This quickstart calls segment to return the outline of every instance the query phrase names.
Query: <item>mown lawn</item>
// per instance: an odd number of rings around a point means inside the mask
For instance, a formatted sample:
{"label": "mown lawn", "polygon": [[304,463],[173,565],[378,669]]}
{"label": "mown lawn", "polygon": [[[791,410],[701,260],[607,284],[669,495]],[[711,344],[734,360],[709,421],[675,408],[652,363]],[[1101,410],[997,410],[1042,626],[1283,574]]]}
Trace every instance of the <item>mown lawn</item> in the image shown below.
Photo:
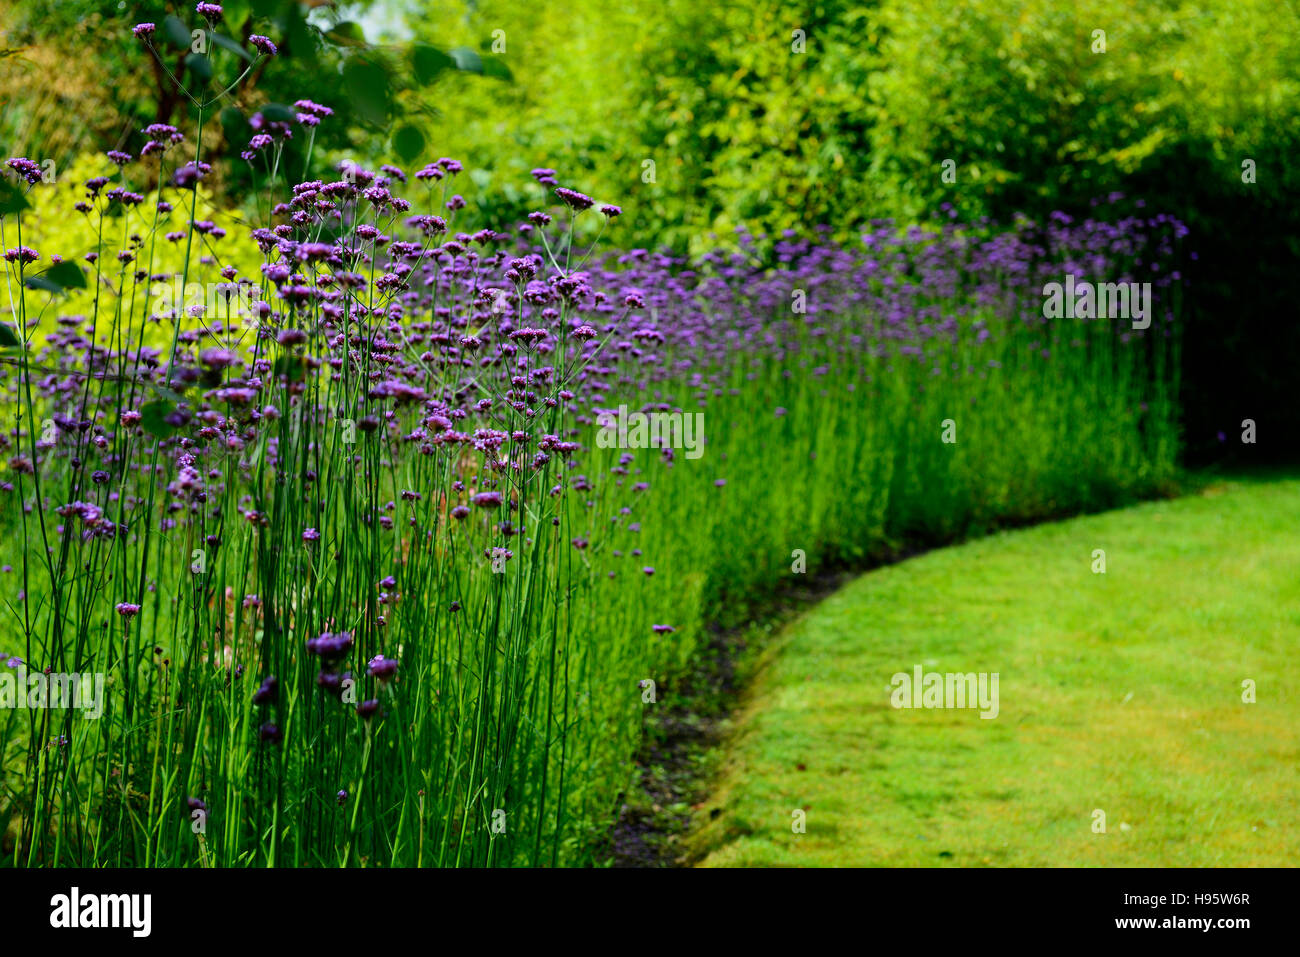
{"label": "mown lawn", "polygon": [[[790,627],[773,649],[744,711],[716,798],[703,809],[698,849],[706,866],[1293,866],[1300,858],[1300,666],[1300,480],[1223,480],[1191,496],[994,536],[867,573]],[[987,721],[975,710],[894,709],[890,701],[890,676],[919,664],[931,672],[999,672],[999,715]],[[792,833],[792,811],[806,809],[806,833]],[[1106,574],[1092,572],[1094,549],[1105,549]],[[1257,702],[1243,703],[1243,680],[1254,680]],[[1106,833],[1093,833],[1096,809],[1105,811]]]}

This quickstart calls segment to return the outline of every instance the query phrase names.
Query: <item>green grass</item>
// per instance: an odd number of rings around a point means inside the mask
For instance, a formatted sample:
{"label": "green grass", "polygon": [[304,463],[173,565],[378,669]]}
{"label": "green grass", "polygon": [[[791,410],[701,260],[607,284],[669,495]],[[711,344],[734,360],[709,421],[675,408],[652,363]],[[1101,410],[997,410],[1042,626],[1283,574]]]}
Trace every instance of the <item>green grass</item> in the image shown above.
{"label": "green grass", "polygon": [[[700,813],[707,823],[696,838],[705,866],[1292,866],[1299,852],[1297,762],[1300,757],[1300,695],[1296,688],[1295,656],[1300,630],[1300,480],[1238,480],[1207,487],[1196,495],[994,536],[866,574],[792,625],[773,648],[746,707],[715,799]],[[931,672],[999,672],[1000,714],[984,721],[975,710],[894,709],[889,679],[918,665]],[[806,809],[806,833],[792,833],[792,811]],[[1105,549],[1107,573],[1092,573],[1092,552]],[[1242,702],[1244,679],[1254,679],[1257,702]],[[1093,810],[1106,814],[1106,833],[1093,833]]]}

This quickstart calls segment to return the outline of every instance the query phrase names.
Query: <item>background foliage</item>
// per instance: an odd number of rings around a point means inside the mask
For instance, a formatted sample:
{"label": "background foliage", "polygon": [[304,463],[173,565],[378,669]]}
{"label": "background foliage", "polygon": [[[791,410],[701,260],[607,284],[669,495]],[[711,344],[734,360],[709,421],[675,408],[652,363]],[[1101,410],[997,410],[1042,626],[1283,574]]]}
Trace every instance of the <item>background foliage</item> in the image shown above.
{"label": "background foliage", "polygon": [[[810,232],[821,224],[847,239],[876,217],[925,218],[947,202],[970,216],[1086,212],[1093,198],[1121,190],[1190,224],[1188,327],[1184,355],[1186,441],[1192,459],[1234,455],[1243,417],[1259,422],[1261,456],[1286,456],[1300,432],[1286,358],[1300,351],[1294,304],[1298,301],[1296,185],[1300,15],[1294,3],[1265,0],[1163,0],[1154,3],[967,0],[865,3],[816,0],[697,3],[693,0],[385,2],[311,6],[287,0],[231,0],[226,27],[246,37],[258,23],[287,53],[235,92],[235,112],[222,115],[229,156],[241,149],[248,115],[262,103],[310,96],[344,114],[320,146],[339,153],[420,162],[455,155],[476,173],[466,196],[485,224],[506,222],[535,208],[543,193],[526,175],[533,166],[552,166],[573,186],[626,208],[621,236],[698,252],[745,225],[757,233]],[[53,156],[119,146],[170,106],[163,84],[134,72],[129,25],[149,16],[161,18],[175,5],[104,0],[0,2],[6,32],[0,43],[0,142],[11,154]],[[248,195],[252,173],[236,162],[229,200]],[[1256,163],[1256,182],[1242,183],[1242,162]],[[956,182],[940,177],[945,158],[955,161]],[[1105,52],[1094,52],[1096,30],[1105,30]],[[806,49],[795,53],[796,31],[803,31]]]}
{"label": "background foliage", "polygon": [[[625,201],[642,242],[704,247],[742,223],[759,232],[808,231],[824,223],[846,239],[875,217],[923,218],[949,202],[969,216],[1087,212],[1093,199],[1119,190],[1142,199],[1148,209],[1173,213],[1192,227],[1184,266],[1192,280],[1184,361],[1186,439],[1192,459],[1235,455],[1243,417],[1258,421],[1264,456],[1292,456],[1300,429],[1286,357],[1300,354],[1294,303],[1298,301],[1296,169],[1300,18],[1293,3],[1164,2],[1140,5],[1103,0],[1074,4],[967,0],[909,3],[774,2],[707,4],[667,0],[624,5],[621,17],[599,13],[602,4],[541,3],[522,13],[505,2],[481,2],[458,28],[464,40],[504,28],[509,43],[506,59],[525,81],[510,88],[452,82],[459,108],[434,127],[433,140],[496,171],[478,180],[485,206],[523,210],[531,196],[517,187],[530,165],[555,165],[600,196]],[[956,162],[956,183],[945,183],[940,174],[945,158]],[[643,160],[656,163],[657,183],[642,183]],[[793,32],[806,33],[806,53],[792,52]],[[1245,159],[1256,163],[1256,182],[1242,182]],[[1105,30],[1106,52],[1093,52],[1095,30]]]}

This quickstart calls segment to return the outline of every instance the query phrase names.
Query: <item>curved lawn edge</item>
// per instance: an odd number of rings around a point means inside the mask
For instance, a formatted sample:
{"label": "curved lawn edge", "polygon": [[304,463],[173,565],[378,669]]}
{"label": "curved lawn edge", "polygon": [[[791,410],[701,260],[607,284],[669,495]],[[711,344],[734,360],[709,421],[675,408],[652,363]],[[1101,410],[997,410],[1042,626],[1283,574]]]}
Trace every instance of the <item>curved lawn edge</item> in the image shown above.
{"label": "curved lawn edge", "polygon": [[[681,857],[711,866],[980,865],[1218,866],[1293,863],[1297,849],[1294,759],[1300,751],[1300,696],[1286,676],[1300,628],[1300,480],[1253,477],[1210,484],[1191,495],[985,537],[867,572],[782,631],[768,651],[718,760],[714,794],[697,805]],[[999,717],[983,721],[974,710],[901,710],[890,707],[890,677],[919,665],[927,671],[1000,673]],[[1096,548],[1106,550],[1106,574],[1093,573]],[[1255,682],[1256,703],[1243,703],[1242,681]],[[807,832],[793,833],[793,814],[804,811]],[[1094,833],[1095,811],[1106,813],[1107,833]]]}
{"label": "curved lawn edge", "polygon": [[[701,827],[693,813],[705,808],[718,787],[725,747],[756,686],[756,679],[774,655],[788,626],[861,575],[941,549],[949,548],[990,535],[1112,510],[1102,506],[1084,511],[1068,508],[1008,515],[970,528],[962,535],[916,529],[901,542],[879,546],[857,561],[840,553],[810,572],[790,573],[782,580],[771,582],[758,595],[751,592],[723,618],[709,619],[688,668],[662,678],[652,708],[645,709],[628,787],[620,793],[612,824],[593,843],[596,859],[614,868],[692,866],[703,853],[693,835]],[[1182,474],[1153,490],[1151,497],[1171,498],[1191,492],[1210,480],[1207,474]]]}

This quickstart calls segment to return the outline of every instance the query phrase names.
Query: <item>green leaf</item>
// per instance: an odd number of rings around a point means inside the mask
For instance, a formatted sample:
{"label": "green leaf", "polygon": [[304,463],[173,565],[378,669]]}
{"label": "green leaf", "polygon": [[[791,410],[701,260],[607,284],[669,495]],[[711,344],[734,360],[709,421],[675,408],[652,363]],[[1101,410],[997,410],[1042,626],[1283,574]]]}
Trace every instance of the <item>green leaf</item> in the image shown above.
{"label": "green leaf", "polygon": [[247,128],[245,116],[237,107],[227,106],[220,111],[219,120],[228,142],[236,143],[245,137]]}
{"label": "green leaf", "polygon": [[513,82],[513,76],[503,59],[494,55],[482,55],[481,59],[483,75],[509,82]]}
{"label": "green leaf", "polygon": [[449,55],[455,62],[457,68],[463,71],[482,74],[484,70],[482,58],[472,49],[462,47],[451,50]]}
{"label": "green leaf", "polygon": [[176,403],[166,399],[159,399],[145,403],[141,408],[141,423],[145,431],[157,438],[164,439],[168,438],[174,433],[175,428],[164,420],[176,409]]}
{"label": "green leaf", "polygon": [[17,347],[21,349],[22,343],[15,329],[6,323],[0,323],[0,347]]}
{"label": "green leaf", "polygon": [[422,85],[427,85],[432,82],[443,72],[448,69],[457,68],[456,62],[446,53],[426,44],[417,44],[412,47],[410,55],[412,70],[418,82]]}
{"label": "green leaf", "polygon": [[224,20],[235,33],[239,32],[252,13],[252,5],[250,0],[223,0]]}
{"label": "green leaf", "polygon": [[189,48],[192,43],[192,35],[190,29],[174,15],[168,15],[163,22],[163,31],[170,43],[179,48]]}
{"label": "green leaf", "polygon": [[18,213],[30,207],[23,193],[17,185],[0,175],[0,215],[12,213]]}
{"label": "green leaf", "polygon": [[287,47],[294,57],[310,67],[314,67],[318,62],[322,35],[320,29],[307,21],[302,12],[304,8],[301,3],[289,2],[283,4],[281,24]]}
{"label": "green leaf", "polygon": [[292,123],[295,119],[296,113],[287,106],[279,103],[269,103],[261,107],[259,111],[265,119],[270,121]]}
{"label": "green leaf", "polygon": [[211,33],[210,38],[214,44],[237,55],[246,61],[251,63],[254,59],[253,55],[246,50],[238,43],[232,39],[221,34]]}
{"label": "green leaf", "polygon": [[368,45],[360,25],[351,21],[343,21],[324,34],[327,39],[337,44],[347,46],[359,46],[363,47]]}
{"label": "green leaf", "polygon": [[389,74],[382,66],[370,60],[352,56],[343,66],[343,77],[344,86],[358,115],[364,120],[376,126],[383,126],[388,123],[391,110],[391,100],[389,92],[391,81]]}
{"label": "green leaf", "polygon": [[403,162],[412,163],[420,157],[425,148],[425,138],[422,132],[415,126],[408,124],[400,127],[394,132],[392,139],[393,147],[397,155]]}
{"label": "green leaf", "polygon": [[43,275],[51,281],[58,284],[62,289],[87,288],[86,278],[80,267],[75,262],[65,261],[50,267]]}
{"label": "green leaf", "polygon": [[190,72],[204,84],[208,83],[213,75],[213,68],[209,59],[205,54],[199,54],[191,52],[185,58],[185,63]]}
{"label": "green leaf", "polygon": [[26,278],[24,284],[29,288],[41,290],[54,294],[62,294],[64,291],[63,287],[52,281],[46,278],[44,274],[31,276]]}

